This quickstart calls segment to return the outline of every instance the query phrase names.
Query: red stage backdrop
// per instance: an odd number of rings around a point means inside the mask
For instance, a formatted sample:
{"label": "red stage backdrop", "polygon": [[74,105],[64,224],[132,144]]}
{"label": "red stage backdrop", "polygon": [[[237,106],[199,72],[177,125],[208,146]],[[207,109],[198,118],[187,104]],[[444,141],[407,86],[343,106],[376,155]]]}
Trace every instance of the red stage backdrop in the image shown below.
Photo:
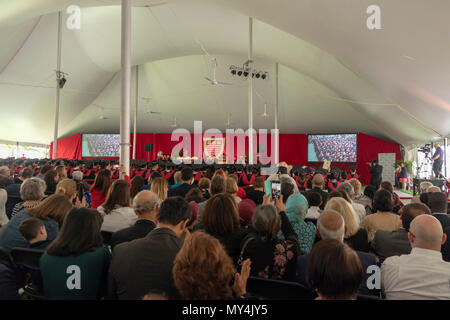
{"label": "red stage backdrop", "polygon": [[[378,153],[395,153],[397,161],[401,159],[400,145],[396,143],[390,142],[361,133],[358,133],[358,146],[357,171],[360,175],[362,184],[368,184],[370,180],[369,167],[366,163],[378,158]],[[283,161],[291,165],[304,165],[321,166],[323,163],[307,163],[307,134],[279,134],[279,162]],[[181,138],[177,141],[171,141],[171,133],[155,134],[137,134],[136,141],[136,159],[141,160],[155,160],[159,150],[166,154],[170,154],[172,150],[181,140]],[[81,140],[81,134],[77,134],[58,141],[57,150],[57,158],[66,159],[82,159]],[[332,163],[333,166],[348,170],[354,163]],[[267,134],[267,153],[270,157],[271,143],[271,135]],[[153,151],[146,153],[144,147],[147,142],[153,144]],[[192,155],[195,155],[194,150],[194,142],[195,136],[191,133],[191,145]],[[237,139],[235,139],[234,146],[235,154],[237,154]],[[199,142],[203,147],[203,139],[198,136]],[[246,151],[248,151],[248,137],[246,137]],[[133,142],[133,133],[129,141]],[[133,149],[132,145],[130,152],[132,156]],[[50,151],[54,145],[51,142]],[[256,143],[254,147],[256,151]]]}

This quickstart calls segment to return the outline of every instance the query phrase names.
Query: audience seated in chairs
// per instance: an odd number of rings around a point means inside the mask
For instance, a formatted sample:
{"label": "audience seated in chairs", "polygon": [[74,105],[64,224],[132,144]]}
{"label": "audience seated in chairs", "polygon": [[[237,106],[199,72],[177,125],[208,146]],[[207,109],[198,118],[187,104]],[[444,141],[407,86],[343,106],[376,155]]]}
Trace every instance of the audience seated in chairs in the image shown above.
{"label": "audience seated in chairs", "polygon": [[133,198],[138,194],[141,189],[145,184],[145,179],[141,176],[136,176],[132,178],[131,181],[132,186],[130,190],[130,195],[131,199],[135,199]]}
{"label": "audience seated in chairs", "polygon": [[[252,262],[251,276],[258,277],[289,281],[295,281],[295,269],[297,256],[301,253],[298,237],[289,220],[285,213],[286,209],[281,199],[275,199],[275,207],[266,196],[265,199],[265,204],[257,207],[251,222],[251,231],[241,242],[240,256],[239,262],[249,258]],[[280,227],[284,240],[279,238]]]}
{"label": "audience seated in chairs", "polygon": [[45,226],[47,234],[48,240],[54,240],[59,232],[59,227],[63,222],[66,215],[72,208],[72,204],[66,196],[59,194],[55,194],[47,198],[34,208],[22,210],[13,217],[7,225],[0,240],[0,245],[6,249],[10,250],[15,247],[28,247],[28,242],[24,239],[20,233],[19,228],[20,225],[23,220],[33,217],[40,219]]}
{"label": "audience seated in chairs", "polygon": [[450,300],[449,282],[450,274],[450,262],[443,261],[441,251],[441,246],[446,240],[446,235],[443,233],[442,226],[438,219],[430,215],[424,214],[416,217],[411,223],[408,236],[412,249],[409,255],[393,256],[386,259],[381,266],[382,285],[382,289],[386,298],[391,300],[404,299],[409,300],[418,299],[422,300],[429,299],[435,299]]}
{"label": "audience seated in chairs", "polygon": [[[246,294],[246,285],[250,272],[252,262],[248,259],[243,261],[240,274],[236,272],[232,259],[227,254],[220,242],[215,238],[201,231],[197,231],[191,235],[187,236],[182,247],[175,258],[173,266],[173,277],[175,285],[182,299],[191,300],[228,300],[240,298],[244,298]],[[229,285],[234,280],[233,286]]]}
{"label": "audience seated in chairs", "polygon": [[240,227],[239,216],[237,206],[233,198],[230,195],[226,194],[217,194],[213,196],[207,201],[202,214],[201,223],[198,227],[219,240],[225,248],[228,254],[233,260],[236,263],[239,256],[241,240],[247,235],[249,230]]}
{"label": "audience seated in chairs", "polygon": [[46,229],[42,221],[37,218],[34,217],[23,220],[19,226],[19,230],[24,239],[29,242],[29,248],[33,249],[42,250],[44,251],[49,245],[52,241],[47,239],[47,234]]}
{"label": "audience seated in chairs", "polygon": [[248,228],[252,220],[256,207],[256,205],[253,200],[249,199],[244,199],[239,203],[238,208],[240,223],[241,228]]}
{"label": "audience seated in chairs", "polygon": [[110,241],[111,249],[114,249],[115,246],[121,243],[143,238],[156,227],[158,210],[161,204],[161,201],[157,195],[150,191],[146,190],[139,192],[133,200],[133,208],[138,218],[135,225],[118,231],[113,233]]}
{"label": "audience seated in chairs", "polygon": [[226,180],[226,194],[227,194],[232,197],[236,204],[236,207],[242,200],[237,194],[239,189],[235,179],[228,177]]}
{"label": "audience seated in chairs", "polygon": [[315,240],[316,226],[311,222],[304,222],[305,218],[308,211],[308,201],[303,195],[299,193],[295,193],[289,197],[286,203],[286,215],[290,222],[298,237],[300,248],[303,253],[309,253]]}
{"label": "audience seated in chairs", "polygon": [[100,232],[101,220],[100,215],[97,211],[85,208],[72,209],[67,215],[60,232],[57,237],[47,249],[41,258],[40,267],[44,285],[44,295],[46,299],[81,300],[92,300],[104,297],[106,293],[106,285],[107,273],[111,257],[109,251],[104,247]]}
{"label": "audience seated in chairs", "polygon": [[409,254],[411,251],[411,246],[408,238],[408,234],[411,222],[417,216],[424,214],[431,214],[430,209],[425,205],[421,203],[412,203],[402,207],[400,217],[403,226],[393,231],[381,230],[377,230],[371,244],[373,250],[382,263],[387,258],[393,256],[398,256],[404,254]]}
{"label": "audience seated in chairs", "polygon": [[367,232],[364,228],[360,228],[359,219],[356,214],[353,208],[347,201],[342,198],[338,197],[332,197],[327,203],[325,209],[335,210],[337,212],[342,216],[345,222],[345,241],[349,246],[355,250],[364,252],[368,252],[370,248],[368,240],[368,236]]}
{"label": "audience seated in chairs", "polygon": [[138,219],[131,205],[130,192],[130,184],[125,180],[117,180],[112,183],[106,202],[96,209],[103,215],[103,223],[101,227],[101,231],[114,232],[133,226]]}
{"label": "audience seated in chairs", "polygon": [[392,184],[388,181],[385,181],[381,183],[380,188],[388,191],[392,194],[393,198],[393,207],[392,212],[396,213],[400,212],[399,211],[404,205],[401,201],[399,196],[394,192],[394,188]]}
{"label": "audience seated in chairs", "polygon": [[286,203],[289,197],[293,194],[294,194],[294,185],[289,182],[285,182],[281,183],[281,194],[283,197],[283,201],[286,205]]}
{"label": "audience seated in chairs", "polygon": [[6,214],[8,218],[11,218],[13,211],[14,206],[22,201],[20,190],[23,183],[24,182],[29,179],[33,176],[33,171],[29,168],[25,168],[20,171],[18,178],[14,179],[14,182],[12,182],[10,176],[4,176],[8,178],[4,183],[5,185],[5,190],[7,194],[7,201],[5,205]]}
{"label": "audience seated in chairs", "polygon": [[351,179],[347,182],[352,185],[354,191],[353,202],[356,203],[363,205],[365,209],[365,216],[368,212],[367,207],[371,209],[372,207],[372,201],[373,195],[371,199],[367,196],[363,194],[361,190],[362,186],[360,181],[356,179]]}
{"label": "audience seated in chairs", "polygon": [[333,239],[321,240],[316,244],[310,253],[306,273],[306,278],[309,286],[317,292],[318,296],[317,300],[356,300],[358,291],[363,280],[363,270],[361,262],[356,252],[347,245],[341,241]]}
{"label": "audience seated in chairs", "polygon": [[205,200],[209,199],[211,195],[210,196],[209,188],[210,190],[211,181],[210,179],[206,177],[202,177],[199,181],[197,187],[198,185],[198,187],[202,193],[202,195]]}
{"label": "audience seated in chairs", "polygon": [[253,202],[257,205],[259,205],[263,203],[263,198],[265,194],[264,189],[264,178],[262,177],[256,177],[252,188],[247,189],[246,194],[246,198],[249,199],[253,200]]}
{"label": "audience seated in chairs", "polygon": [[421,203],[420,196],[422,194],[427,193],[427,190],[428,188],[433,186],[433,184],[431,182],[427,181],[422,181],[419,186],[419,194],[416,195],[412,197],[411,202],[412,203]]}
{"label": "audience seated in chairs", "polygon": [[394,231],[401,227],[402,225],[399,215],[392,213],[393,207],[393,198],[392,193],[384,189],[380,189],[375,193],[374,200],[374,211],[376,212],[365,217],[363,221],[363,225],[366,230],[368,234],[368,238],[369,242],[373,240],[376,231],[381,230]]}
{"label": "audience seated in chairs", "polygon": [[195,201],[193,202],[200,203],[205,201],[205,200],[201,191],[199,188],[195,187],[196,188],[193,188],[186,194],[185,199],[188,202]]}
{"label": "audience seated in chairs", "polygon": [[58,176],[56,170],[52,169],[48,171],[47,171],[44,177],[44,180],[46,184],[47,189],[46,187],[45,193],[47,196],[55,193],[57,184],[58,184]]}
{"label": "audience seated in chairs", "polygon": [[[317,230],[318,236],[322,240],[315,244],[315,246],[324,241],[329,239],[333,239],[344,243],[344,238],[346,230],[345,220],[339,212],[326,208],[318,220],[317,225]],[[372,265],[376,265],[376,259],[374,255],[356,250],[355,250],[362,266],[362,271],[363,279],[357,293],[369,295],[379,295],[379,290],[370,290],[366,284],[369,274],[366,272],[368,267]],[[297,281],[301,284],[308,286],[306,279],[306,275],[309,264],[311,254],[307,255],[299,256],[297,260]]]}
{"label": "audience seated in chairs", "polygon": [[171,299],[178,298],[179,294],[174,284],[172,274],[173,262],[182,245],[187,232],[186,227],[192,217],[192,210],[188,203],[180,197],[170,197],[162,203],[157,215],[158,226],[143,238],[120,244],[115,247],[109,272],[108,289],[108,299],[140,299],[152,289],[166,294]]}

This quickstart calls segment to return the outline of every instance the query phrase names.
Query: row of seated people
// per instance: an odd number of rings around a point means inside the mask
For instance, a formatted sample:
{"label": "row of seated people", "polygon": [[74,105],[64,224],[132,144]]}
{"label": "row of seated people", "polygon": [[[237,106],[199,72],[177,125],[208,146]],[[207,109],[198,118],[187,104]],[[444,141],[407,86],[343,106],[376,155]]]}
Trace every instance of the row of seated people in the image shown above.
{"label": "row of seated people", "polygon": [[[320,298],[354,298],[356,294],[378,295],[377,286],[368,286],[368,267],[381,264],[383,294],[388,298],[448,298],[448,276],[449,266],[448,245],[445,239],[449,231],[446,195],[432,190],[420,197],[420,202],[402,207],[398,214],[393,213],[394,201],[392,191],[382,188],[366,199],[356,196],[361,188],[359,181],[353,179],[328,194],[323,190],[324,178],[318,174],[313,177],[313,189],[301,194],[293,178],[285,174],[269,176],[282,182],[282,196],[274,202],[264,195],[264,178],[256,177],[253,188],[247,190],[244,199],[238,196],[239,189],[236,176],[217,171],[210,182],[204,178],[202,184],[193,184],[194,176],[191,168],[182,168],[179,183],[170,187],[168,181],[155,172],[150,182],[149,190],[140,190],[146,187],[136,183],[137,176],[130,181],[112,180],[110,171],[105,169],[105,177],[101,178],[99,171],[96,181],[103,179],[101,186],[107,188],[104,201],[94,211],[84,208],[85,202],[76,200],[78,196],[75,180],[65,178],[59,181],[54,194],[45,198],[46,182],[38,178],[28,178],[21,184],[21,193],[35,192],[40,197],[33,206],[20,209],[3,228],[0,243],[4,251],[9,252],[18,247],[29,247],[47,250],[41,257],[40,270],[42,274],[44,297],[51,299],[92,299],[99,298],[140,299],[148,293],[158,293],[170,298],[218,298],[245,297],[245,283],[248,276],[297,282],[319,293]],[[68,288],[68,266],[79,266],[83,283],[77,285],[75,275],[73,287]],[[313,280],[316,268],[332,273],[335,266],[339,272],[332,277]],[[339,281],[348,282],[347,276],[352,277],[357,289],[346,291]],[[414,278],[430,279],[407,290],[403,287]],[[351,268],[346,264],[336,265],[337,261],[348,262],[356,257],[359,262]],[[217,267],[223,264],[229,269],[219,274],[227,279],[218,279]],[[399,275],[398,270],[405,265],[414,271]],[[370,199],[372,211],[367,215],[364,206]],[[234,286],[223,286],[224,280],[234,280]],[[205,242],[212,251],[200,249]],[[15,283],[5,276],[3,282]],[[335,288],[336,292],[329,292],[326,288]],[[3,275],[12,274],[7,268]],[[328,279],[334,279],[331,283],[323,284]],[[185,241],[198,238],[199,242]],[[427,265],[435,266],[431,271]],[[107,239],[108,247],[102,241]],[[99,238],[103,231],[104,239]]]}

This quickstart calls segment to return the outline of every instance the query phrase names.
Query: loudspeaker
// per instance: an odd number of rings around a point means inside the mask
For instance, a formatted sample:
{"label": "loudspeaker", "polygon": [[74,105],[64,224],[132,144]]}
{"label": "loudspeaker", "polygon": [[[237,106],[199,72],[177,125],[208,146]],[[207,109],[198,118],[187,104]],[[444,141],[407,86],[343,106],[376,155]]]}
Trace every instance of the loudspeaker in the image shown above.
{"label": "loudspeaker", "polygon": [[151,143],[146,143],[145,146],[145,150],[146,152],[153,151],[153,144]]}

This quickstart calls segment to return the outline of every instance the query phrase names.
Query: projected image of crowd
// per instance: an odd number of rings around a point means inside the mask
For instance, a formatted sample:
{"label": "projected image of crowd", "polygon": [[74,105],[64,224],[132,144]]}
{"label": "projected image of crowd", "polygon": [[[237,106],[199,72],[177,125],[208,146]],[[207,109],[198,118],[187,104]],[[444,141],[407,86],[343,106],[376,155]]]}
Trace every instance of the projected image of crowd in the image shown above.
{"label": "projected image of crowd", "polygon": [[85,135],[84,137],[88,145],[89,152],[92,157],[118,157],[120,149],[120,135],[99,134],[97,135]]}
{"label": "projected image of crowd", "polygon": [[320,161],[329,160],[333,162],[356,162],[356,135],[343,134],[341,135],[319,135],[309,136],[310,141],[307,142],[313,143],[315,152],[318,160]]}

